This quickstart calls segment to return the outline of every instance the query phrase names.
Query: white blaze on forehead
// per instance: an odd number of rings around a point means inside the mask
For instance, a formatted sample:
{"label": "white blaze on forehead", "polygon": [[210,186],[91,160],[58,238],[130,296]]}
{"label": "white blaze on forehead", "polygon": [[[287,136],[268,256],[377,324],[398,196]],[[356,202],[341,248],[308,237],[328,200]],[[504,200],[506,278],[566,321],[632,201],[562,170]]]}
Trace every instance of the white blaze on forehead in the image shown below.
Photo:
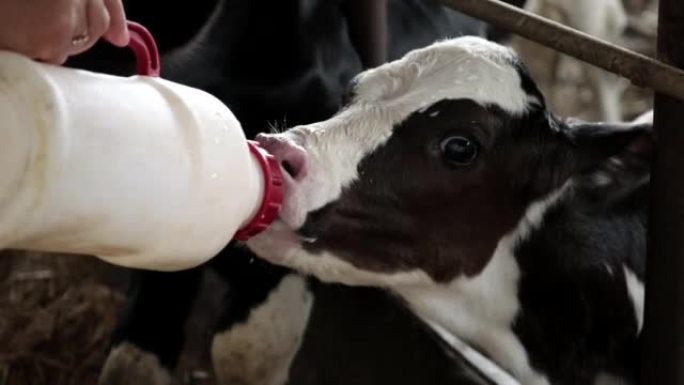
{"label": "white blaze on forehead", "polygon": [[525,111],[533,101],[521,86],[520,76],[513,64],[517,59],[512,51],[505,47],[478,37],[462,37],[435,43],[425,48],[412,51],[401,59],[362,73],[357,78],[356,93],[353,103],[371,103],[379,106],[400,109],[404,119],[409,114],[443,99],[469,99],[484,105],[493,104],[512,114],[519,114]]}
{"label": "white blaze on forehead", "polygon": [[516,60],[512,51],[500,45],[475,37],[463,37],[437,43],[411,52],[401,59],[362,73],[356,78],[355,96],[350,106],[334,117],[324,122],[296,128],[284,134],[292,137],[307,150],[311,163],[309,176],[295,187],[288,197],[281,216],[293,227],[301,226],[305,222],[306,213],[319,208],[339,197],[343,188],[356,179],[358,164],[365,157],[388,140],[394,127],[413,113],[444,99],[468,99],[483,105],[494,105],[514,115],[521,115],[534,103],[540,102],[527,94],[521,84],[521,78],[513,64]]}

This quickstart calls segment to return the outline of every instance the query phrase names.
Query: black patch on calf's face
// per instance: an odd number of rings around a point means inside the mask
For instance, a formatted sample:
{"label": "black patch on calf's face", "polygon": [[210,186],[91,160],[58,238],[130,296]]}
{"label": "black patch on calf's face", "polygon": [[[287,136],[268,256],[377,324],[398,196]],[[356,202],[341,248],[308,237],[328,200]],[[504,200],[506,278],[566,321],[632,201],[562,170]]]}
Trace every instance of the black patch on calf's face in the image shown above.
{"label": "black patch on calf's face", "polygon": [[[448,281],[462,274],[469,276],[477,274],[486,266],[502,236],[514,228],[531,201],[557,186],[557,181],[547,180],[542,191],[531,182],[539,179],[539,165],[555,151],[554,137],[541,110],[519,117],[515,117],[495,107],[484,107],[469,100],[443,100],[422,111],[415,112],[396,127],[390,139],[361,162],[358,168],[358,179],[344,190],[340,198],[321,209],[310,213],[304,226],[299,229],[300,234],[316,240],[304,246],[311,252],[330,251],[361,269],[388,273],[421,269],[437,281]],[[468,137],[478,144],[479,156],[473,163],[459,167],[452,167],[445,163],[439,145],[450,136]]]}
{"label": "black patch on calf's face", "polygon": [[[438,101],[426,109],[415,112],[395,127],[389,140],[364,158],[357,167],[358,178],[344,190],[337,200],[309,214],[299,233],[313,241],[303,245],[308,252],[329,251],[360,269],[388,273],[422,270],[436,281],[447,282],[460,275],[471,276],[479,274],[489,261],[502,237],[514,229],[531,203],[546,197],[573,178],[576,193],[608,205],[612,197],[631,191],[648,169],[644,162],[649,147],[639,138],[650,135],[640,127],[619,130],[607,125],[578,124],[558,119],[545,108],[544,98],[520,63],[513,63],[521,77],[521,86],[533,98],[526,112],[517,116],[494,106],[483,106],[467,99]],[[450,137],[466,138],[476,143],[478,156],[474,161],[463,165],[446,162],[442,153],[444,140]],[[605,170],[611,171],[611,184],[597,188],[592,175]],[[609,166],[614,159],[620,160],[625,168]]]}

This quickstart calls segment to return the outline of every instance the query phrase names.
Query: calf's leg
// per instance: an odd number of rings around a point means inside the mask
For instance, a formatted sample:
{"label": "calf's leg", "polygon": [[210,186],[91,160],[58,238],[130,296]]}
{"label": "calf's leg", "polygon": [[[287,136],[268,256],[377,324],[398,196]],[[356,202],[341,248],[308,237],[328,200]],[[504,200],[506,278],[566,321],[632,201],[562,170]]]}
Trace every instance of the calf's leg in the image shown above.
{"label": "calf's leg", "polygon": [[290,366],[299,349],[307,324],[313,301],[313,296],[308,287],[306,279],[287,270],[257,259],[245,250],[241,250],[243,255],[231,255],[213,262],[219,272],[223,275],[229,286],[224,315],[220,318],[217,330],[213,338],[211,352],[218,385],[281,385],[287,382]]}
{"label": "calf's leg", "polygon": [[170,273],[143,271],[135,271],[129,290],[127,303],[122,312],[112,340],[112,349],[103,367],[99,382],[102,385],[129,385],[135,383],[155,385],[165,385],[171,383],[171,376],[180,355],[184,341],[184,327],[199,286],[202,271],[200,267],[186,271]]}

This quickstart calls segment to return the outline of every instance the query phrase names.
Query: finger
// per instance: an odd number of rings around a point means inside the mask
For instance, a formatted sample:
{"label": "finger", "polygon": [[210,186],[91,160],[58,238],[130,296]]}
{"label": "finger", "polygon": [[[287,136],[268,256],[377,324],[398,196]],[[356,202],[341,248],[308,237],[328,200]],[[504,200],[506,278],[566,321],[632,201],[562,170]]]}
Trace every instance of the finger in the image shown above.
{"label": "finger", "polygon": [[57,65],[63,65],[67,61],[69,56],[65,54],[51,60],[50,63]]}
{"label": "finger", "polygon": [[125,11],[121,0],[104,0],[105,5],[109,13],[111,19],[109,27],[104,36],[104,38],[113,44],[122,47],[128,45],[130,38],[126,22]]}
{"label": "finger", "polygon": [[85,23],[85,3],[82,1],[72,2],[70,12],[63,12],[53,20],[51,22],[51,27],[43,32],[43,34],[35,36],[36,42],[36,47],[40,47],[36,58],[45,62],[53,64],[63,64],[66,60],[73,49],[72,40],[76,30],[85,29],[87,26],[80,27],[81,23]]}
{"label": "finger", "polygon": [[34,56],[33,58],[41,62],[57,65],[63,65],[67,60],[69,56],[65,51],[58,52],[54,50],[38,55]]}
{"label": "finger", "polygon": [[[104,4],[103,0],[89,0],[86,4],[86,22],[80,24],[86,27],[76,31],[72,40],[73,48],[70,54],[75,55],[83,52],[91,48],[107,30],[110,23],[110,16]],[[80,40],[83,36],[87,39],[84,41]]]}
{"label": "finger", "polygon": [[33,57],[33,59],[39,62],[50,64],[58,65],[62,65],[67,61],[68,57],[67,55],[59,56],[60,57],[53,55],[48,57],[42,56],[37,56]]}

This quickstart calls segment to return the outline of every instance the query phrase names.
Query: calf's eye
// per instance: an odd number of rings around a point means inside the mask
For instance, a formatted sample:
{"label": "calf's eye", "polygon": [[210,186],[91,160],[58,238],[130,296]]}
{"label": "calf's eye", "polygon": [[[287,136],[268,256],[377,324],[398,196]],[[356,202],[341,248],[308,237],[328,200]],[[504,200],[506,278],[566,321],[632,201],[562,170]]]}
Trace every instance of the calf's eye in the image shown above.
{"label": "calf's eye", "polygon": [[442,140],[440,144],[441,153],[445,162],[451,166],[466,166],[472,164],[477,158],[479,151],[479,144],[475,141],[467,137],[461,136],[451,136]]}

